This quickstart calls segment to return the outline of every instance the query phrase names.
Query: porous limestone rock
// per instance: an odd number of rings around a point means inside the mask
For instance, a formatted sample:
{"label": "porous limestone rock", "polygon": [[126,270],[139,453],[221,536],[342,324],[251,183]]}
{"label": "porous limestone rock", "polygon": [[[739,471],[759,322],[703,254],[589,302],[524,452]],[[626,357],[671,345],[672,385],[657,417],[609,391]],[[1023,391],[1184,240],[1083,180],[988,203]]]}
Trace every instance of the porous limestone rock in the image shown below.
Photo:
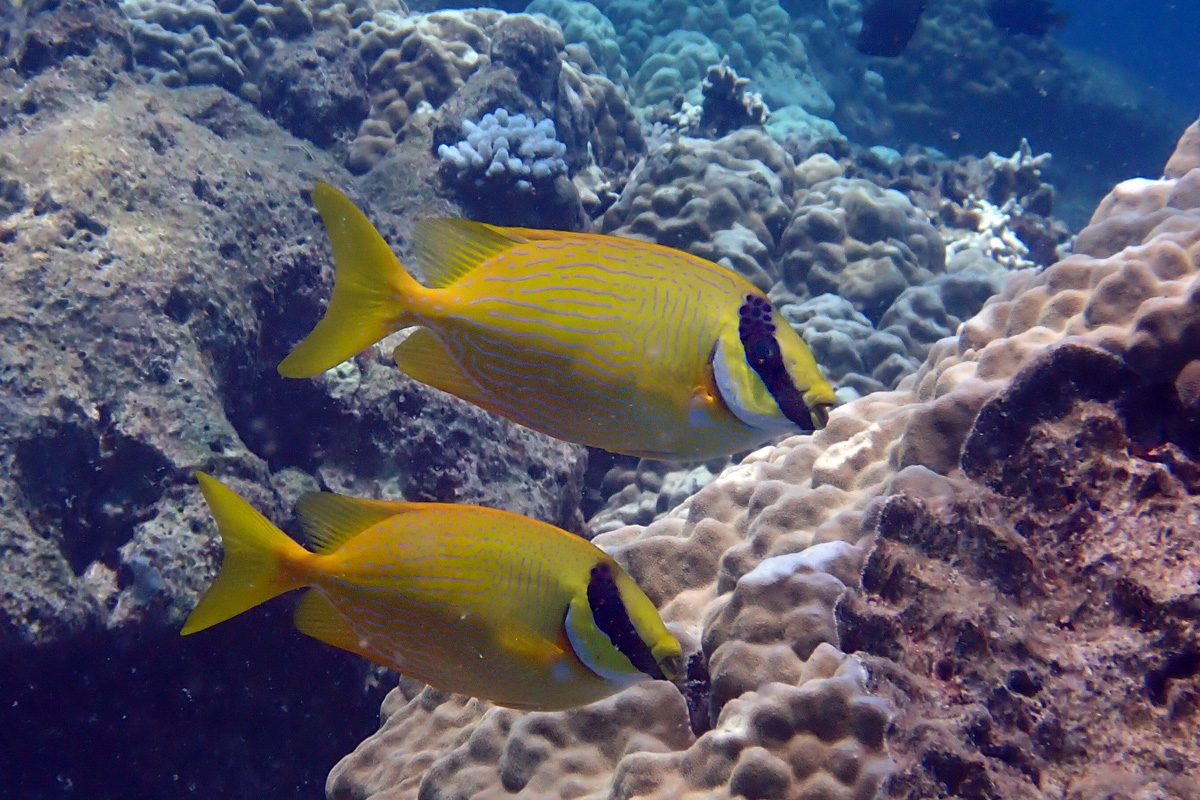
{"label": "porous limestone rock", "polygon": [[[362,660],[299,636],[291,629],[287,599],[194,637],[178,638],[178,627],[214,574],[221,556],[215,527],[191,473],[201,468],[227,481],[272,519],[291,530],[295,498],[321,486],[363,495],[483,502],[578,526],[582,450],[531,433],[403,377],[376,348],[310,381],[279,379],[274,366],[319,318],[332,276],[326,235],[307,195],[316,179],[340,185],[362,201],[350,177],[331,157],[294,138],[222,88],[145,85],[111,71],[111,61],[74,56],[19,83],[0,81],[0,106],[8,116],[0,135],[0,463],[0,649],[6,667],[0,690],[6,739],[0,772],[36,794],[73,789],[97,797],[134,784],[163,797],[185,784],[204,794],[246,797],[286,773],[302,784],[362,734],[373,705],[370,668]],[[230,719],[252,720],[261,737],[213,737]],[[371,213],[388,230],[387,214]]]}

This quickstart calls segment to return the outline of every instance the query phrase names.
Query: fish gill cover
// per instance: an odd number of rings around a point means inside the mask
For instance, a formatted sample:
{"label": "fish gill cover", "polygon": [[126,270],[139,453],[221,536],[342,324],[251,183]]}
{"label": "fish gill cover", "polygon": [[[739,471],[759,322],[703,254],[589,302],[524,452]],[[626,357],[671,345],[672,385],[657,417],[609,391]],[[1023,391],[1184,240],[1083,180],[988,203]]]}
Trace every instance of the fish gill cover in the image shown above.
{"label": "fish gill cover", "polygon": [[[1197,176],[1200,133],[1190,128],[1159,179],[1185,115],[1139,81],[1059,44],[1087,29],[1088,7],[1042,38],[997,27],[984,0],[931,3],[901,56],[870,58],[855,51],[863,5],[724,0],[684,3],[539,1],[529,8],[444,10],[386,2],[31,1],[3,6],[0,28],[0,332],[0,709],[0,773],[26,796],[298,796],[486,792],[804,797],[807,793],[1035,797],[1042,791],[1194,796],[1196,704],[1195,555]],[[465,213],[460,190],[439,167],[437,148],[463,140],[462,123],[502,109],[553,124],[566,169],[552,202],[581,226],[670,245],[730,266],[765,291],[807,339],[844,403],[825,430],[740,459],[676,465],[617,458],[546,439],[398,376],[384,351],[371,350],[310,382],[281,381],[273,366],[321,315],[333,270],[308,194],[317,179],[348,189],[403,258],[418,219]],[[376,714],[394,679],[297,635],[270,609],[181,641],[176,630],[216,570],[220,547],[190,472],[211,469],[291,531],[294,500],[317,487],[359,496],[487,503],[595,535],[655,601],[679,638],[711,659],[716,731],[696,740],[674,688],[646,686],[553,718],[496,709],[403,682]],[[1128,34],[1108,55],[1160,50],[1179,78],[1196,60],[1164,45],[1185,23],[1138,41],[1135,20],[1101,19]],[[702,126],[704,107],[738,110],[755,93],[769,109]],[[511,209],[534,222],[541,205]]]}

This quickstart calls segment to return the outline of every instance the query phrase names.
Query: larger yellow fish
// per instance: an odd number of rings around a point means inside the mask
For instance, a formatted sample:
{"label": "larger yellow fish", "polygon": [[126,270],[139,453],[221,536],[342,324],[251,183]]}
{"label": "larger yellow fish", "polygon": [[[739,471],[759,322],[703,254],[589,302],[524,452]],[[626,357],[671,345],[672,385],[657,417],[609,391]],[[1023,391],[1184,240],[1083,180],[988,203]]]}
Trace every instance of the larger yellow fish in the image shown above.
{"label": "larger yellow fish", "polygon": [[278,367],[285,377],[307,377],[329,369],[398,329],[419,326],[394,352],[395,362],[410,376],[547,435],[620,453],[657,458],[704,458],[754,447],[778,435],[822,427],[835,397],[806,345],[758,289],[734,272],[681,251],[618,237],[491,226],[462,220],[427,220],[415,228],[414,246],[428,288],[410,276],[366,217],[339,190],[318,182],[312,196],[329,232],[336,263],[335,287],[324,318]]}
{"label": "larger yellow fish", "polygon": [[316,552],[294,542],[230,489],[204,472],[196,475],[220,531],[225,555],[217,579],[181,628],[184,635],[208,628],[289,590],[311,586],[296,608],[295,625],[304,633],[440,688],[516,708],[554,710],[585,705],[644,679],[674,679],[682,666],[681,644],[667,631],[654,605],[616,561],[588,541],[550,525],[504,511],[461,505],[361,500],[328,493],[313,493],[302,497],[296,510]]}

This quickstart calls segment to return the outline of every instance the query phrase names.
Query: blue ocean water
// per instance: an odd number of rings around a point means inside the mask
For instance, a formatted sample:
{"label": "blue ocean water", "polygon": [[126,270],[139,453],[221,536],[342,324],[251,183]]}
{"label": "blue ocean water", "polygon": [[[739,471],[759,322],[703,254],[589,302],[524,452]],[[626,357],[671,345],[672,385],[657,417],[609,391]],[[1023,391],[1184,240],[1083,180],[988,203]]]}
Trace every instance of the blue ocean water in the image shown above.
{"label": "blue ocean water", "polygon": [[1056,7],[1071,13],[1067,26],[1053,35],[1064,45],[1120,65],[1137,77],[1148,88],[1161,91],[1171,102],[1192,110],[1200,97],[1200,60],[1194,57],[1196,45],[1200,40],[1200,6],[1192,0],[1141,2],[1137,0],[1111,0],[1101,3],[1078,0],[1058,0]]}
{"label": "blue ocean water", "polygon": [[[583,229],[654,240],[729,265],[785,307],[844,401],[893,389],[1017,270],[1037,273],[1066,253],[1103,194],[1124,178],[1158,177],[1179,135],[1200,109],[1200,4],[1189,2],[1056,0],[1071,18],[1043,36],[997,32],[979,0],[931,0],[907,47],[894,56],[867,56],[853,48],[865,4],[849,0],[607,0],[533,3],[562,29],[573,82],[561,94],[539,83],[561,53],[541,27],[512,34],[505,75],[486,71],[496,19],[433,24],[385,58],[410,9],[388,0],[233,3],[229,0],[0,0],[0,406],[0,798],[322,798],[330,768],[378,728],[380,700],[398,679],[294,631],[285,599],[185,640],[176,632],[212,575],[220,550],[190,472],[209,468],[259,491],[253,501],[283,520],[298,493],[318,486],[361,495],[500,505],[592,533],[648,523],[682,502],[728,462],[663,466],[529,438],[399,376],[386,354],[349,361],[325,380],[284,382],[274,367],[324,310],[331,274],[329,252],[308,196],[315,179],[345,187],[406,258],[415,219],[449,213],[502,224]],[[1181,648],[1146,682],[1160,711],[1174,681],[1194,680],[1197,651]],[[1034,679],[1016,674],[994,697],[1037,695]],[[475,5],[413,0],[413,15]],[[1182,776],[1200,766],[1175,753],[1169,760]],[[1186,475],[1186,457],[1156,455]],[[1041,759],[1055,730],[1038,727]],[[526,10],[525,2],[500,2],[509,15]],[[110,106],[121,124],[96,122]],[[998,745],[989,757],[1017,759]]]}

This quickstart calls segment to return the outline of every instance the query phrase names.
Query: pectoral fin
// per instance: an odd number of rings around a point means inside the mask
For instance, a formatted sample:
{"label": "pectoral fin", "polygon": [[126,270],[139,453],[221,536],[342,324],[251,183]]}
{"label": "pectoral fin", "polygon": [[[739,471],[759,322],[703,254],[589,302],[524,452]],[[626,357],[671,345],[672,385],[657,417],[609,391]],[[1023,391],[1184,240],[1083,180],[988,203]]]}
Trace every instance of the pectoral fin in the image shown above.
{"label": "pectoral fin", "polygon": [[358,635],[353,632],[345,618],[322,591],[312,588],[302,596],[294,611],[294,623],[297,629],[303,633],[333,646],[361,655],[372,660],[376,660],[374,655],[366,651],[365,644]]}
{"label": "pectoral fin", "polygon": [[498,639],[501,646],[511,653],[518,655],[521,660],[532,665],[544,666],[552,664],[562,658],[565,652],[564,646],[570,646],[566,643],[556,644],[532,632],[516,629],[507,629],[499,634]]}
{"label": "pectoral fin", "polygon": [[494,405],[461,369],[454,358],[433,332],[426,328],[418,328],[394,349],[393,358],[400,369],[414,379],[483,407]]}

